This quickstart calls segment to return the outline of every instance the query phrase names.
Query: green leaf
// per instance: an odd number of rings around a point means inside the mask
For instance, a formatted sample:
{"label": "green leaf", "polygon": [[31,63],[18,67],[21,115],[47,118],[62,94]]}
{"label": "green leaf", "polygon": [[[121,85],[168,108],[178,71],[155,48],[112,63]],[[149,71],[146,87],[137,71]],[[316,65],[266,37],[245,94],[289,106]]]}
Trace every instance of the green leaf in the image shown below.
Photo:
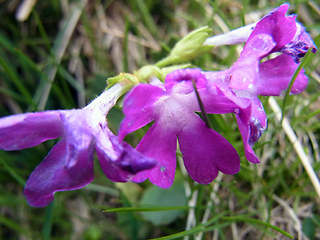
{"label": "green leaf", "polygon": [[313,218],[308,217],[306,218],[304,218],[302,224],[302,230],[307,237],[311,240],[315,239],[315,225],[312,219]]}
{"label": "green leaf", "polygon": [[183,213],[180,209],[174,206],[178,205],[182,206],[186,204],[187,200],[184,189],[184,185],[182,181],[176,180],[172,186],[168,189],[163,189],[153,185],[145,191],[141,201],[140,205],[145,206],[173,207],[173,210],[169,211],[147,212],[143,212],[142,215],[145,219],[151,222],[155,225],[159,225],[168,224],[172,222],[177,218]]}

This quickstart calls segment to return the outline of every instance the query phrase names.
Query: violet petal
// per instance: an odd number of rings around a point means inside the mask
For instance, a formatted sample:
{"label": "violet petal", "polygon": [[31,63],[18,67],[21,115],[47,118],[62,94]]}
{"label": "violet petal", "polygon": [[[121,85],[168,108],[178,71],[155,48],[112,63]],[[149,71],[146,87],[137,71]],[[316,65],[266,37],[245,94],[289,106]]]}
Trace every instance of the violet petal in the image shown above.
{"label": "violet petal", "polygon": [[[283,54],[275,58],[268,60],[260,64],[259,69],[259,76],[258,81],[256,85],[257,91],[257,95],[270,96],[277,96],[281,95],[286,90],[295,71],[298,66],[293,60],[290,56]],[[297,94],[301,92],[306,88],[308,83],[308,79],[306,75],[305,76],[303,68],[298,75],[293,85],[291,90],[291,94]]]}
{"label": "violet petal", "polygon": [[63,125],[60,116],[60,111],[44,111],[46,112],[32,113],[21,114],[5,117],[0,119],[0,149],[7,150],[7,151],[14,150],[18,150],[33,147],[47,140],[53,139],[57,138],[63,134]]}
{"label": "violet petal", "polygon": [[229,142],[216,132],[206,126],[202,120],[195,115],[195,118],[191,120],[192,124],[185,128],[178,136],[179,145],[183,156],[185,166],[191,178],[198,183],[205,184],[211,183],[218,173],[220,171],[226,174],[236,174],[240,168],[240,160],[236,151]]}
{"label": "violet petal", "polygon": [[167,75],[165,79],[165,87],[167,91],[171,90],[174,86],[176,83],[180,82],[185,81],[189,82],[189,89],[190,91],[185,93],[187,93],[193,91],[193,84],[192,82],[193,80],[198,90],[206,87],[206,83],[207,81],[205,75],[203,75],[200,69],[196,68],[187,68],[185,69],[179,69],[172,72]]}
{"label": "violet petal", "polygon": [[252,91],[255,86],[258,77],[259,67],[259,62],[262,57],[268,53],[276,44],[273,40],[271,36],[264,34],[260,34],[253,37],[249,39],[246,45],[247,47],[242,51],[240,56],[236,63],[232,66],[230,70],[231,78],[229,87],[233,89],[242,90],[247,90]]}
{"label": "violet petal", "polygon": [[282,48],[281,47],[280,51],[286,54],[291,56],[296,63],[299,63],[301,58],[304,57],[308,50],[311,48],[313,53],[316,53],[317,49],[313,41],[310,36],[306,31],[303,25],[297,22],[296,24],[297,26],[297,30],[295,35],[293,39],[287,44]]}
{"label": "violet petal", "polygon": [[120,140],[123,140],[126,135],[137,130],[137,129],[141,128],[153,120],[153,103],[162,95],[163,91],[161,88],[154,86],[146,84],[139,84],[127,95],[123,106],[123,110],[125,117],[122,122],[119,131],[118,135]]}
{"label": "violet petal", "polygon": [[[88,148],[91,143],[94,136],[97,135],[98,129],[99,123],[98,125],[97,119],[92,118],[91,114],[94,114],[91,110],[80,109],[78,110],[72,110],[64,111],[61,115],[61,119],[63,120],[64,128],[64,135],[68,157],[68,168],[76,164],[77,164],[78,158],[78,151],[84,151]],[[100,117],[100,115],[94,115],[96,118]]]}
{"label": "violet petal", "polygon": [[204,91],[199,91],[200,96],[204,103],[207,113],[216,114],[236,113],[238,112],[240,108],[245,108],[250,104],[250,100],[244,98],[240,98],[236,96],[231,92],[229,88],[225,89],[222,91],[217,85],[212,82],[211,81],[211,85],[209,82],[207,89]]}
{"label": "violet petal", "polygon": [[[296,16],[294,15],[286,16],[286,12],[288,11],[289,5],[287,4],[283,4],[265,16],[257,23],[255,28],[251,34],[247,42],[250,42],[256,35],[263,34],[267,34],[271,36],[276,44],[271,52],[275,52],[281,49],[293,39],[296,33],[297,28],[296,23]],[[246,51],[247,46],[245,46],[244,51]]]}
{"label": "violet petal", "polygon": [[44,160],[40,163],[30,176],[25,186],[24,192],[28,202],[31,206],[38,207],[43,207],[49,204],[54,198],[54,193],[58,191],[65,191],[79,189],[90,183],[93,179],[93,148],[92,144],[85,149],[81,149],[80,151],[74,151],[72,157],[77,159],[76,164],[71,167],[67,167],[71,153],[67,149],[67,145],[65,141],[61,141],[55,145]]}
{"label": "violet petal", "polygon": [[258,97],[254,97],[250,100],[252,100],[251,111],[251,115],[249,123],[249,144],[252,145],[261,137],[262,133],[266,130],[267,126],[267,117],[262,104]]}
{"label": "violet petal", "polygon": [[176,134],[169,131],[161,126],[161,123],[155,123],[148,131],[142,139],[136,149],[148,157],[157,160],[157,165],[153,169],[145,171],[138,173],[136,177],[133,178],[133,181],[137,182],[141,182],[148,178],[154,184],[160,187],[164,188],[168,188],[172,185],[174,178],[176,167],[176,149],[177,143]]}
{"label": "violet petal", "polygon": [[99,160],[101,166],[106,176],[111,180],[117,182],[124,182],[128,181],[137,173],[141,171],[149,169],[155,166],[156,164],[155,160],[152,159],[145,156],[141,153],[134,149],[128,144],[124,142],[120,143],[118,137],[114,136],[108,129],[104,129],[96,140],[96,150]]}
{"label": "violet petal", "polygon": [[239,114],[236,115],[239,130],[242,136],[244,146],[245,154],[247,160],[253,163],[258,163],[260,162],[253,150],[251,146],[257,141],[263,132],[266,128],[267,124],[267,119],[260,101],[257,97],[251,99],[253,104],[246,109],[242,109]]}
{"label": "violet petal", "polygon": [[258,158],[255,154],[252,148],[249,144],[249,124],[248,126],[247,122],[243,121],[239,115],[237,115],[237,121],[240,133],[241,133],[243,140],[244,147],[246,159],[250,162],[253,163],[260,163],[259,159]]}

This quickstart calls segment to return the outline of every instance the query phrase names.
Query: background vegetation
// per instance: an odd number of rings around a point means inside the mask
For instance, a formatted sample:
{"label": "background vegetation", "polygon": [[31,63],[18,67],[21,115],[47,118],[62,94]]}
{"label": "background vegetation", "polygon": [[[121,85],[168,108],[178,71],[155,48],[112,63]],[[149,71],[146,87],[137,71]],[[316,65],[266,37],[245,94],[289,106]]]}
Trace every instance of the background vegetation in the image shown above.
{"label": "background vegetation", "polygon": [[[81,190],[57,193],[54,202],[45,208],[32,208],[27,204],[23,195],[23,187],[29,175],[46,155],[56,141],[49,141],[34,148],[15,152],[0,151],[0,239],[148,239],[170,236],[162,239],[283,239],[288,239],[277,227],[300,239],[320,239],[320,197],[316,192],[291,141],[287,137],[269,104],[270,98],[262,98],[269,120],[268,129],[255,146],[255,150],[261,161],[257,166],[245,160],[241,138],[236,129],[235,119],[231,115],[210,117],[214,127],[235,146],[241,157],[241,171],[235,176],[220,175],[211,185],[200,185],[193,182],[180,166],[173,187],[166,190],[153,186],[147,181],[141,184],[128,183],[122,184],[113,183],[104,176],[98,163],[96,165],[94,182]],[[130,0],[126,1],[88,0],[58,0],[37,1],[30,15],[19,15],[22,4],[20,0],[0,1],[0,117],[30,111],[81,108],[101,92],[106,86],[105,80],[122,72],[131,72],[147,64],[153,63],[165,56],[180,38],[196,28],[206,25],[213,29],[213,34],[219,34],[257,20],[271,9],[280,5],[284,1],[248,0],[241,1],[227,0],[212,1],[198,0]],[[320,59],[317,53],[305,68],[310,80],[307,90],[298,96],[290,96],[286,104],[286,115],[315,171],[319,173],[320,163],[319,146],[320,134],[319,107]],[[220,70],[231,66],[238,56],[242,46],[221,46],[191,63],[207,70]],[[298,21],[302,22],[315,40],[320,32],[320,4],[316,1],[291,0],[290,12],[298,14]],[[110,125],[115,132],[123,116],[119,108],[113,110],[109,116]],[[145,132],[141,130],[128,139],[134,146]],[[284,98],[280,97],[276,99],[281,106]]]}

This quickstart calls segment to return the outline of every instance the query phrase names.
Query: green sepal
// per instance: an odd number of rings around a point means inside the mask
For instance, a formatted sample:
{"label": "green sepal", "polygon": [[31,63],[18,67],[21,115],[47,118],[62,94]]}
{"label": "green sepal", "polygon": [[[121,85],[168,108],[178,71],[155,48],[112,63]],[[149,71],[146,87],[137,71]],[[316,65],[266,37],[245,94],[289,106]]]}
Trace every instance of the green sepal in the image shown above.
{"label": "green sepal", "polygon": [[134,74],[140,81],[141,82],[145,82],[145,83],[149,82],[149,79],[154,76],[161,80],[163,80],[165,76],[162,72],[162,70],[158,67],[154,65],[147,65],[136,71],[135,70]]}
{"label": "green sepal", "polygon": [[135,85],[136,85],[140,82],[137,76],[134,75],[129,73],[120,73],[120,74],[114,77],[111,77],[107,79],[107,83],[108,87],[109,88],[117,83],[123,83],[127,85],[128,85],[128,87]]}

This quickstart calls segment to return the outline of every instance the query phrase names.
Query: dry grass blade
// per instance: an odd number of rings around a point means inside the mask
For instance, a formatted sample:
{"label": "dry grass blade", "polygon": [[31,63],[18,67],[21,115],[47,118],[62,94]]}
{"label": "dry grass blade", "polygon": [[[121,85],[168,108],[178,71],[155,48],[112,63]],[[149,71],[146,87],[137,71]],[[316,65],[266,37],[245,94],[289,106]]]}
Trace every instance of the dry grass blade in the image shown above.
{"label": "dry grass blade", "polygon": [[53,82],[56,75],[59,63],[60,63],[63,56],[70,41],[71,37],[80,18],[83,9],[87,2],[87,0],[81,0],[75,7],[75,8],[66,19],[65,24],[62,29],[62,34],[61,39],[59,42],[60,44],[53,49],[54,51],[54,63],[49,67],[48,74],[48,78],[49,82],[47,82],[42,92],[42,94],[41,98],[39,102],[39,110],[44,110],[47,101],[51,88],[52,82]]}
{"label": "dry grass blade", "polygon": [[22,22],[26,20],[29,16],[31,12],[37,1],[38,0],[24,0],[19,6],[16,14],[16,18],[17,20]]}

